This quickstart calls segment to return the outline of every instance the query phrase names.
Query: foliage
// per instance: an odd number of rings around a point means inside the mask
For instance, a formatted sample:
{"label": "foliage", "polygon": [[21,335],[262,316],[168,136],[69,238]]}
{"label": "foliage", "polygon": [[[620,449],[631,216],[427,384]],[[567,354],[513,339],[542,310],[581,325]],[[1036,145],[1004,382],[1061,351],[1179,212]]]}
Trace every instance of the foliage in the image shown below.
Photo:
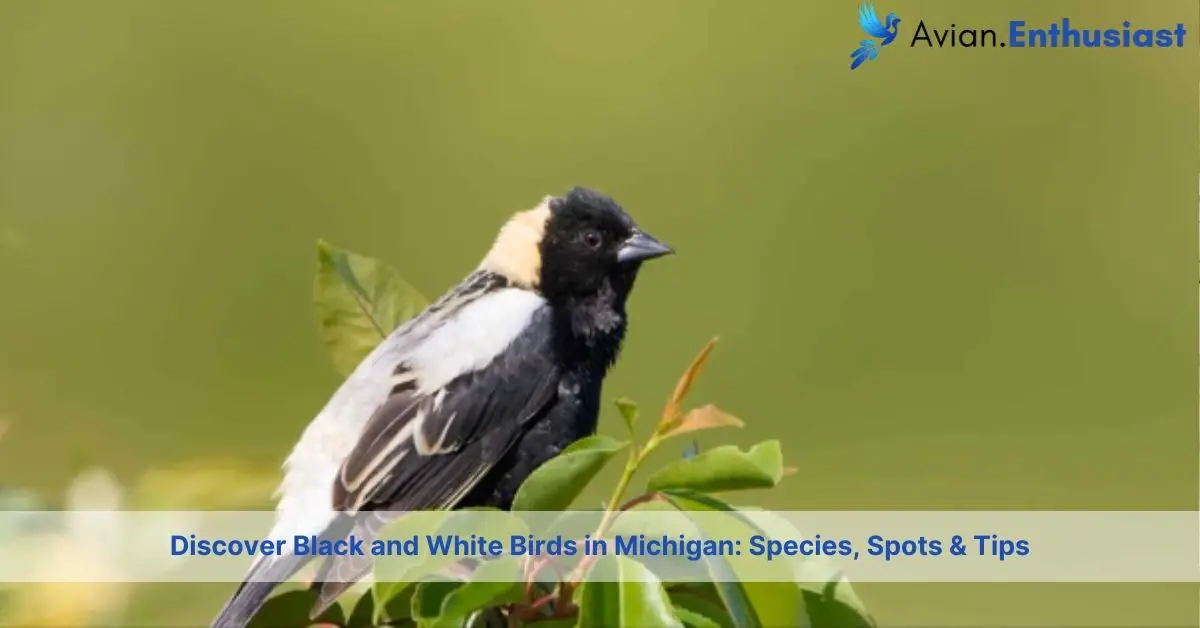
{"label": "foliage", "polygon": [[317,244],[318,268],[314,283],[314,299],[322,337],[340,374],[348,375],[385,336],[405,320],[414,316],[426,307],[427,301],[413,288],[401,279],[396,271],[375,260],[337,249],[322,241]]}
{"label": "foliage", "polygon": [[[270,599],[253,625],[402,626],[429,628],[516,626],[555,628],[574,626],[687,626],[691,628],[756,628],[760,626],[871,627],[874,623],[842,576],[816,560],[778,561],[789,581],[767,582],[743,581],[736,577],[743,563],[719,557],[705,565],[715,582],[702,584],[664,582],[644,564],[627,557],[582,557],[571,571],[550,584],[535,576],[540,566],[509,557],[485,562],[473,572],[447,570],[449,560],[414,560],[402,574],[376,572],[376,586],[343,609],[336,605],[315,621],[300,613],[311,594],[293,590]],[[767,441],[743,450],[731,445],[685,456],[650,474],[645,491],[628,499],[626,492],[650,455],[667,441],[696,431],[743,425],[740,420],[710,404],[685,410],[686,397],[715,347],[716,338],[704,347],[677,383],[648,439],[639,444],[634,436],[640,413],[634,401],[620,398],[615,405],[628,433],[628,441],[597,435],[577,442],[535,471],[518,490],[514,511],[565,511],[612,459],[625,450],[628,460],[591,537],[600,539],[622,523],[621,514],[653,505],[677,512],[727,512],[732,526],[747,526],[768,535],[800,536],[785,520],[768,530],[710,493],[775,487],[788,473],[778,441]],[[322,336],[339,371],[346,374],[386,335],[428,303],[398,273],[379,262],[320,243],[315,297]],[[398,535],[412,515],[394,523],[388,533]],[[497,577],[505,569],[512,577]]]}

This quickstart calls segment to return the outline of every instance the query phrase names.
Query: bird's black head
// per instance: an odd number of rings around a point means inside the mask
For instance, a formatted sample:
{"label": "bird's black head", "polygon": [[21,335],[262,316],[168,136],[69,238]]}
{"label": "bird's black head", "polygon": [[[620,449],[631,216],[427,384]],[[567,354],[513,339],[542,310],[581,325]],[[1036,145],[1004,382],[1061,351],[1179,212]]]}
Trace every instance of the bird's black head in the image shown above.
{"label": "bird's black head", "polygon": [[617,307],[623,306],[642,262],[671,253],[671,249],[651,236],[641,231],[627,213],[611,198],[589,189],[576,187],[564,195],[549,201],[549,214],[539,247],[541,261],[539,288],[543,295],[554,304],[604,297],[612,299]]}
{"label": "bird's black head", "polygon": [[624,305],[643,261],[672,253],[670,248],[640,230],[626,212],[610,198],[595,191],[577,187],[560,197],[547,197],[536,208],[515,214],[502,228],[493,246],[479,268],[506,278],[507,284],[537,292],[568,320],[575,335],[593,340],[607,339],[617,345],[624,328]]}
{"label": "bird's black head", "polygon": [[672,253],[670,248],[642,231],[615,201],[595,191],[577,187],[560,197],[547,197],[535,208],[515,214],[502,228],[494,244],[480,264],[480,269],[504,278],[508,285],[537,292],[550,304],[561,329],[581,343],[565,345],[582,351],[587,360],[608,367],[614,361],[626,329],[625,303],[643,261]]}

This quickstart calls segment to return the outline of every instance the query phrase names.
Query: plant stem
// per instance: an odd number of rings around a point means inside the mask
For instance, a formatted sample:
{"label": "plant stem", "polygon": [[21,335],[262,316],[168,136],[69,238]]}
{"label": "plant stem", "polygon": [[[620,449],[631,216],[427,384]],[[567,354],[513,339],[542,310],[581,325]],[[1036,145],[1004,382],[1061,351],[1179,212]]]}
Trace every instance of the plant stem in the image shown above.
{"label": "plant stem", "polygon": [[[661,429],[655,431],[641,448],[633,447],[621,477],[615,487],[612,495],[606,504],[604,514],[591,538],[602,538],[608,531],[617,515],[633,504],[621,505],[622,498],[629,485],[640,466],[661,441],[660,436]],[[586,556],[580,562],[561,590],[563,601],[568,603],[574,586],[581,578],[595,558],[594,556]],[[650,496],[647,500],[654,498]]]}
{"label": "plant stem", "polygon": [[606,533],[617,515],[621,510],[620,506],[623,496],[640,465],[657,446],[660,442],[656,431],[647,441],[643,447],[631,450],[630,456],[621,477],[616,486],[612,495],[607,503],[605,512],[593,536],[595,538],[600,538]]}
{"label": "plant stem", "polygon": [[631,452],[621,477],[616,485],[612,494],[605,507],[605,512],[595,532],[592,536],[597,539],[606,532],[617,512],[619,504],[646,452],[652,448],[653,438],[642,448],[633,448]]}
{"label": "plant stem", "polygon": [[551,593],[543,596],[534,601],[530,604],[529,609],[531,612],[535,612],[545,606],[556,598],[556,594]]}
{"label": "plant stem", "polygon": [[627,501],[618,509],[622,512],[627,511],[639,505],[664,499],[661,493],[656,491],[642,494]]}
{"label": "plant stem", "polygon": [[[664,436],[670,429],[671,423],[677,418],[679,404],[683,399],[678,389],[665,409],[657,427],[641,448],[633,444],[625,467],[612,495],[605,506],[605,512],[591,538],[601,538],[606,534],[613,521],[618,514],[642,501],[648,501],[656,498],[658,493],[651,493],[624,505],[621,504],[622,497],[640,466],[662,441]],[[584,557],[573,571],[559,584],[559,598],[555,606],[556,610],[562,614],[572,607],[573,594],[583,576],[597,557],[589,555]]]}

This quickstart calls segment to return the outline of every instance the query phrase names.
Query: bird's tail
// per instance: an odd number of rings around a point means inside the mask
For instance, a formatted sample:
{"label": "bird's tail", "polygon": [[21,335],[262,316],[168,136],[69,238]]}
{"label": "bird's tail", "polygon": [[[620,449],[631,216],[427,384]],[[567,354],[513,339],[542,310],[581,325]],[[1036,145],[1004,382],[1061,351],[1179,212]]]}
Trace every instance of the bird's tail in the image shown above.
{"label": "bird's tail", "polygon": [[859,43],[862,44],[851,53],[852,62],[850,69],[852,70],[858,67],[863,63],[868,60],[874,59],[878,55],[878,51],[873,40],[864,40]]}
{"label": "bird's tail", "polygon": [[[311,616],[314,620],[334,603],[344,593],[371,571],[373,564],[369,556],[351,555],[349,556],[330,556],[322,565],[313,581],[311,588],[316,592],[317,598],[311,611]],[[340,530],[346,530],[369,547],[380,532],[395,516],[390,512],[374,511],[360,514],[352,518],[345,516],[340,517],[334,527]]]}
{"label": "bird's tail", "polygon": [[[313,558],[307,555],[286,554],[272,557],[263,557],[252,566],[244,580],[212,623],[212,628],[244,628],[264,604],[274,589],[291,578]],[[370,559],[354,560],[357,556],[347,557],[332,556],[326,561],[313,584],[318,596],[312,615],[314,619],[337,599],[338,595],[371,570]],[[371,513],[360,517],[341,514],[334,518],[319,536],[323,540],[343,539],[349,532],[365,539],[372,539],[389,520],[386,513]],[[333,578],[332,582],[322,582],[327,578]]]}
{"label": "bird's tail", "polygon": [[865,63],[867,57],[866,53],[860,51],[856,51],[856,54],[852,56],[852,62],[849,69],[853,70],[860,66],[864,61]]}
{"label": "bird's tail", "polygon": [[227,602],[212,623],[212,628],[244,628],[263,605],[273,590],[279,585],[287,581],[307,563],[310,557],[289,554],[275,557],[263,557],[252,566],[245,579]]}

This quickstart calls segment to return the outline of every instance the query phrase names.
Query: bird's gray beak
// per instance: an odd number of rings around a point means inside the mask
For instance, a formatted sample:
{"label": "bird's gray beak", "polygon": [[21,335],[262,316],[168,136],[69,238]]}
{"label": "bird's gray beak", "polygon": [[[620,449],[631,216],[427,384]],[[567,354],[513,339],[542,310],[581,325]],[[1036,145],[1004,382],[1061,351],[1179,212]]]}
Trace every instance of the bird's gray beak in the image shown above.
{"label": "bird's gray beak", "polygon": [[673,249],[648,234],[641,231],[635,231],[619,248],[617,252],[617,260],[621,263],[639,262],[673,253]]}

